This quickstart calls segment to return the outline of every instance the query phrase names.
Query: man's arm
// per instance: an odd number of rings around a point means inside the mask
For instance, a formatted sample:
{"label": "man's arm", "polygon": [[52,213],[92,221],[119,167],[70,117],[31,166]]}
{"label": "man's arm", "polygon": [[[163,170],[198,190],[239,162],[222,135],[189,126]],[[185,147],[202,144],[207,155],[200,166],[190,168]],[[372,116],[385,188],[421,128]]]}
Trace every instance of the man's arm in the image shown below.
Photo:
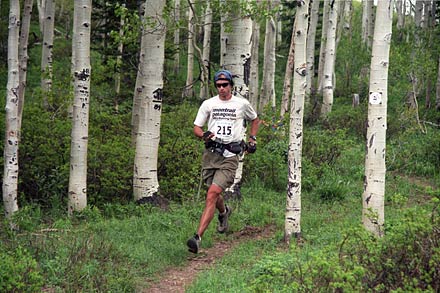
{"label": "man's arm", "polygon": [[[250,131],[249,136],[256,136],[258,131],[260,122],[258,118],[255,118],[255,119],[251,121]],[[254,142],[256,141],[252,139],[249,140],[252,140]]]}
{"label": "man's arm", "polygon": [[214,134],[208,131],[206,132],[204,132],[202,127],[195,125],[193,131],[196,137],[197,137],[205,141],[209,141],[213,136],[214,138]]}
{"label": "man's arm", "polygon": [[193,131],[195,136],[201,139],[203,138],[203,134],[204,132],[202,128],[202,127],[195,125],[194,124],[194,128]]}

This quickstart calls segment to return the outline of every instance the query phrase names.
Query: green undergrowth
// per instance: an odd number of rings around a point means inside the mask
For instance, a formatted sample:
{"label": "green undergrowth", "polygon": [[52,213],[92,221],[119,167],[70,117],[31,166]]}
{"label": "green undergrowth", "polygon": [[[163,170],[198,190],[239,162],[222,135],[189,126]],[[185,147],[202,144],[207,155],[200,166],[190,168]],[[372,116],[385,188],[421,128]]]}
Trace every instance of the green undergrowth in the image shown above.
{"label": "green undergrowth", "polygon": [[269,240],[245,243],[228,254],[215,266],[200,275],[187,292],[373,292],[433,292],[438,291],[440,285],[438,280],[440,269],[439,265],[440,251],[438,244],[440,240],[438,196],[433,195],[429,200],[412,207],[398,205],[391,200],[387,201],[386,210],[387,219],[384,238],[378,239],[371,236],[361,225],[361,202],[359,198],[352,197],[344,202],[319,202],[303,196],[302,223],[302,240],[297,244],[294,239],[292,246],[286,247],[283,243],[281,230],[276,234],[275,238]]}
{"label": "green undergrowth", "polygon": [[[171,266],[183,266],[190,254],[185,244],[187,239],[195,233],[204,203],[199,200],[182,204],[171,203],[167,210],[149,206],[109,204],[102,208],[90,207],[70,218],[59,218],[51,222],[45,221],[40,210],[36,206],[22,209],[15,214],[15,221],[20,227],[20,233],[10,231],[0,237],[1,247],[0,254],[5,261],[0,264],[0,291],[11,291],[24,289],[28,292],[38,292],[45,287],[56,292],[93,291],[133,292],[140,287],[147,287],[148,282],[159,278],[162,271]],[[267,191],[257,184],[252,184],[242,189],[243,201],[229,201],[234,210],[230,230],[236,232],[247,226],[263,226],[276,223],[280,227],[283,220],[282,208],[285,198],[272,191]],[[215,230],[215,220],[203,237],[202,249],[211,247],[216,240],[230,237],[226,235],[218,235]],[[9,231],[4,221],[1,226],[2,231]],[[14,281],[10,279],[10,272],[16,272]]]}

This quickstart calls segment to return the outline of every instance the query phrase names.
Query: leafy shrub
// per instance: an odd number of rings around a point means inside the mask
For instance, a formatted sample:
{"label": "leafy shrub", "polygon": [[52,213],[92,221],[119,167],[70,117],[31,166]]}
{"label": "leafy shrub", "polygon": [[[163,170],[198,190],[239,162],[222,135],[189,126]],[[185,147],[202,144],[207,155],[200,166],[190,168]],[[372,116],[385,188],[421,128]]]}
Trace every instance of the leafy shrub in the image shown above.
{"label": "leafy shrub", "polygon": [[343,178],[336,173],[330,169],[324,167],[324,172],[322,176],[320,176],[319,182],[315,189],[313,193],[317,195],[321,200],[330,201],[340,201],[346,198],[349,193],[348,182]]}
{"label": "leafy shrub", "polygon": [[132,200],[132,183],[133,171],[134,149],[131,142],[131,132],[130,125],[131,113],[111,113],[109,108],[99,111],[95,110],[91,116],[89,135],[88,164],[88,198],[92,204],[101,205],[106,202],[126,202]]}
{"label": "leafy shrub", "polygon": [[328,165],[330,166],[334,164],[339,156],[346,150],[354,145],[354,140],[349,137],[345,129],[326,130],[322,130],[318,128],[307,128],[304,130],[303,145],[303,155],[309,159],[313,163],[318,166],[324,165]]}
{"label": "leafy shrub", "polygon": [[367,126],[366,128],[367,114],[367,103],[361,103],[358,107],[354,108],[350,105],[339,105],[333,109],[328,115],[325,124],[326,128],[333,130],[338,129],[344,129],[348,135],[350,134],[362,139],[366,138],[366,134]]}
{"label": "leafy shrub", "polygon": [[254,276],[250,288],[252,292],[327,292],[342,291],[353,292],[360,291],[362,287],[362,278],[364,271],[362,267],[354,265],[348,269],[340,265],[337,256],[328,252],[317,252],[310,255],[309,259],[305,260],[299,259],[298,255],[294,251],[288,254],[276,254],[272,256],[266,256],[261,260],[255,266],[252,272]]}
{"label": "leafy shrub", "polygon": [[161,136],[159,151],[158,174],[161,194],[170,199],[190,199],[196,192],[200,182],[201,162],[201,155],[204,146],[202,142],[195,137],[193,133],[194,121],[197,111],[197,107],[188,103],[185,103],[171,109],[165,109],[162,115]]}
{"label": "leafy shrub", "polygon": [[387,155],[387,165],[389,170],[399,170],[406,173],[427,176],[438,176],[440,173],[440,132],[435,129],[428,129],[426,134],[421,133],[418,129],[409,129],[402,134],[398,139],[392,140],[389,144]]}
{"label": "leafy shrub", "polygon": [[44,110],[40,107],[33,104],[28,104],[24,110],[24,114],[19,156],[19,189],[22,195],[21,202],[27,202],[31,200],[42,204],[47,207],[52,205],[52,202],[60,202],[67,192],[69,165],[70,137],[71,122],[64,118]]}
{"label": "leafy shrub", "polygon": [[37,262],[26,249],[20,246],[12,250],[5,251],[5,247],[1,246],[0,249],[0,291],[5,292],[40,292],[44,283],[43,277],[38,267]]}
{"label": "leafy shrub", "polygon": [[343,266],[347,263],[357,263],[364,268],[366,273],[363,280],[365,287],[372,291],[387,292],[398,290],[415,292],[419,290],[437,292],[440,288],[440,251],[439,247],[440,239],[438,203],[432,215],[416,208],[405,211],[403,219],[387,224],[385,238],[377,239],[373,237],[363,229],[356,230],[348,234],[345,242],[341,247],[341,257],[344,261]]}
{"label": "leafy shrub", "polygon": [[287,253],[278,252],[272,255],[267,255],[257,262],[251,271],[249,290],[253,292],[381,292],[438,292],[440,288],[440,234],[439,199],[435,198],[436,205],[431,213],[416,208],[405,212],[404,216],[392,223],[388,223],[386,227],[386,235],[382,238],[376,238],[362,227],[351,228],[344,232],[345,236],[337,248],[333,247],[307,254],[307,258],[300,258],[300,253],[296,251],[299,247],[294,247]]}
{"label": "leafy shrub", "polygon": [[244,182],[250,178],[258,178],[263,181],[264,185],[279,191],[285,190],[287,182],[287,162],[288,142],[286,138],[282,138],[278,139],[274,139],[267,142],[257,144],[257,152],[256,152],[245,157],[243,174]]}

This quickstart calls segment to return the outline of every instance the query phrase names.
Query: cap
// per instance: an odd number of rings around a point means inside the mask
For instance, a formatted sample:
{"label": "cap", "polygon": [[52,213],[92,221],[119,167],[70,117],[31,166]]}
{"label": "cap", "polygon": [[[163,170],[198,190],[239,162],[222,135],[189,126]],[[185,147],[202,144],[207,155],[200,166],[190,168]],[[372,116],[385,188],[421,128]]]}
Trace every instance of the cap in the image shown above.
{"label": "cap", "polygon": [[[226,70],[220,70],[216,72],[214,76],[214,82],[217,82],[219,80],[227,80],[232,83],[233,82],[232,77],[232,75],[230,71]],[[220,77],[222,75],[225,77]]]}

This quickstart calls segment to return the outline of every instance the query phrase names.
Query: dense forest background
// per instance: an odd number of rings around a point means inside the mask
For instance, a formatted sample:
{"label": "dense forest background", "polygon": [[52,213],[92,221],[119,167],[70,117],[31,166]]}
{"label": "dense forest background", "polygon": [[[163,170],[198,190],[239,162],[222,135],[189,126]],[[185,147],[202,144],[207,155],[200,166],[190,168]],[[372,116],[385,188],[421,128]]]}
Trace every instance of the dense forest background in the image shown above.
{"label": "dense forest background", "polygon": [[[19,211],[14,217],[21,231],[11,231],[5,219],[1,215],[0,282],[2,291],[21,291],[38,292],[43,288],[65,291],[134,291],[142,276],[155,276],[167,267],[185,263],[184,239],[192,233],[203,201],[204,189],[200,181],[200,158],[203,146],[192,134],[193,121],[201,99],[197,96],[183,97],[186,76],[184,70],[177,74],[173,70],[174,54],[180,52],[182,69],[186,66],[185,49],[187,20],[182,16],[182,23],[171,23],[168,29],[165,55],[164,94],[158,163],[161,203],[166,202],[167,212],[150,205],[142,206],[134,204],[132,188],[134,151],[131,142],[131,123],[133,96],[139,59],[138,1],[128,1],[123,11],[117,3],[93,1],[91,56],[92,66],[87,180],[88,209],[72,217],[67,216],[71,119],[69,109],[73,96],[71,73],[73,3],[66,1],[56,1],[55,38],[53,49],[53,87],[49,94],[41,90],[41,35],[36,8],[32,16],[26,93],[19,153]],[[356,291],[400,289],[407,290],[417,288],[434,292],[440,289],[440,261],[438,219],[440,191],[440,111],[436,107],[440,46],[439,10],[433,27],[422,29],[415,26],[411,15],[407,15],[405,27],[399,29],[393,24],[388,81],[387,170],[386,213],[388,237],[380,243],[355,228],[360,218],[350,212],[359,212],[364,166],[369,68],[372,52],[361,40],[362,6],[354,0],[351,32],[342,36],[337,47],[335,99],[331,113],[323,119],[318,113],[322,97],[315,93],[306,112],[303,142],[303,175],[305,247],[274,253],[279,235],[266,242],[238,250],[240,262],[220,265],[233,284],[227,284],[238,291],[262,292],[319,289],[326,293],[339,288]],[[235,228],[273,224],[282,232],[287,179],[288,117],[280,118],[278,112],[294,17],[294,1],[285,1],[282,17],[282,42],[278,44],[276,69],[277,109],[267,108],[259,113],[262,121],[256,154],[244,158],[242,201],[234,204],[237,210]],[[7,84],[8,4],[1,0],[0,13],[0,84]],[[211,50],[211,74],[220,67],[220,10],[214,10]],[[120,13],[128,13],[121,67],[116,65]],[[209,280],[221,287],[225,283],[208,273],[191,289],[200,293]],[[182,31],[180,51],[173,44],[173,30],[178,25]],[[249,268],[249,279],[238,277],[239,267],[244,264]],[[116,93],[114,83],[116,67],[121,76],[121,89]],[[263,46],[264,38],[260,38],[260,65],[264,59]],[[211,246],[216,238],[208,235],[203,245]],[[353,107],[353,94],[360,94],[360,104]],[[0,129],[5,129],[5,114],[0,112]],[[197,59],[194,76],[198,76],[201,61]],[[332,215],[323,219],[317,216],[325,211]],[[316,55],[318,60],[320,42],[317,36]],[[0,160],[0,174],[3,179],[3,160]],[[0,108],[5,109],[5,98],[1,98]],[[294,265],[303,261],[304,267]],[[142,242],[142,248],[133,244]]]}

